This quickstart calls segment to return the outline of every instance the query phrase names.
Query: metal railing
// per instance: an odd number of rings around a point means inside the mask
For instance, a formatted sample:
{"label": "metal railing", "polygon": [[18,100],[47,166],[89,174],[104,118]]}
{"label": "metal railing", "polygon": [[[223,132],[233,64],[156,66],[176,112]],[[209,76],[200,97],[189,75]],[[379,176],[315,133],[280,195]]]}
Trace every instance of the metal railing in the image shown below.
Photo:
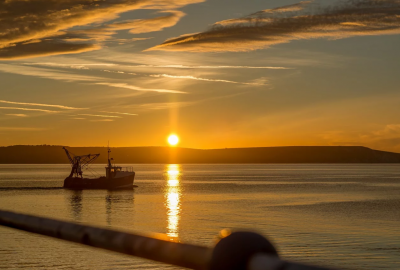
{"label": "metal railing", "polygon": [[134,171],[133,167],[122,167],[122,171],[129,172],[134,172]]}
{"label": "metal railing", "polygon": [[0,210],[0,225],[21,230],[52,237],[103,249],[152,260],[173,265],[192,269],[205,270],[329,270],[325,268],[305,265],[281,260],[274,246],[265,238],[258,234],[250,232],[235,232],[220,240],[215,247],[211,248],[187,244],[173,242],[163,239],[149,237],[118,231],[78,224],[46,218]]}

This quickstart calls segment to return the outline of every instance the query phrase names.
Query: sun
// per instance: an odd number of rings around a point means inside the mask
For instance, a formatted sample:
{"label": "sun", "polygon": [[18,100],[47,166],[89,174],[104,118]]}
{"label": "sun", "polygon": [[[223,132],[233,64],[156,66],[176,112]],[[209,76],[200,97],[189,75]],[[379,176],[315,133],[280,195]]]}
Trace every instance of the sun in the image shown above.
{"label": "sun", "polygon": [[176,135],[173,134],[169,136],[168,139],[168,143],[172,146],[176,146],[179,142],[179,137]]}

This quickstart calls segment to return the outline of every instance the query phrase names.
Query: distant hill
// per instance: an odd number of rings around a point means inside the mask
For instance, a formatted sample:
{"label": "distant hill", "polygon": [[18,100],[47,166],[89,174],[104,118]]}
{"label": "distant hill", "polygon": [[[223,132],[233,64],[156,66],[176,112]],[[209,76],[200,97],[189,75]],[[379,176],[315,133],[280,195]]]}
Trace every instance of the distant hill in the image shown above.
{"label": "distant hill", "polygon": [[[278,147],[244,148],[212,149],[208,150],[181,148],[159,147],[128,147],[112,148],[112,156],[116,162],[120,164],[135,163],[158,163],[162,164],[167,163],[400,163],[400,154],[375,150],[364,147],[352,146],[296,146],[294,147]],[[69,163],[62,146],[51,146],[43,145],[41,146],[16,146],[0,147],[0,164],[56,164]],[[107,163],[107,148],[103,147],[67,147],[71,152],[78,155],[99,153],[101,154],[96,163]]]}

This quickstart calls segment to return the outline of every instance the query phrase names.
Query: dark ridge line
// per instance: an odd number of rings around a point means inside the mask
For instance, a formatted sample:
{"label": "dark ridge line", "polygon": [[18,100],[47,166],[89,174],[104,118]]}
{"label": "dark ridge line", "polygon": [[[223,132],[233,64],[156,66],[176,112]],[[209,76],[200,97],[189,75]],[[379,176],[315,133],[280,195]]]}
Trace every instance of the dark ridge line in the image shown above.
{"label": "dark ridge line", "polygon": [[[196,149],[173,147],[124,147],[112,148],[112,156],[117,164],[286,164],[334,164],[369,163],[400,163],[400,154],[391,152],[375,150],[366,147],[358,146],[286,146],[284,147],[265,147],[243,148],[201,149]],[[0,147],[0,164],[67,164],[68,160],[61,146],[10,146],[6,147]],[[107,147],[69,147],[72,153],[79,155],[88,154],[101,154],[96,163],[104,165],[107,161]]]}

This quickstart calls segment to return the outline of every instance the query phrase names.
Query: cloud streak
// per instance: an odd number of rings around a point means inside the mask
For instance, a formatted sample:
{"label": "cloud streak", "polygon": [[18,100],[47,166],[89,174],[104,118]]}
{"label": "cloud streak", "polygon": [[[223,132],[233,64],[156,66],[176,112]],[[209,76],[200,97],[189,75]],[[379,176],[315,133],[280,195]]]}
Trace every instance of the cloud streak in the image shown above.
{"label": "cloud streak", "polygon": [[171,102],[151,103],[147,103],[134,106],[136,108],[140,110],[148,111],[149,110],[163,110],[167,109],[185,107],[190,106],[195,104],[199,102],[200,101],[193,101],[189,102]]}
{"label": "cloud streak", "polygon": [[[88,83],[92,85],[103,85],[112,87],[116,88],[120,88],[134,90],[141,92],[173,93],[180,94],[187,93],[185,92],[176,90],[162,89],[146,88],[125,83],[115,82],[104,82],[105,78],[102,77],[88,76],[65,72],[33,67],[25,66],[12,65],[0,64],[0,71],[3,71],[9,73],[39,77],[55,80],[65,81],[70,82],[84,82]],[[70,67],[71,65],[60,66],[63,67]],[[75,108],[78,109],[85,109],[83,108]],[[132,72],[127,74],[133,74]],[[62,106],[60,105],[54,105],[57,106]]]}
{"label": "cloud streak", "polygon": [[139,114],[126,113],[118,112],[114,112],[102,111],[105,113],[117,114],[121,115],[136,116]]}
{"label": "cloud streak", "polygon": [[268,69],[279,70],[292,69],[290,68],[283,67],[263,66],[228,66],[220,65],[208,66],[204,66],[196,65],[198,66],[192,65],[194,66],[186,65],[138,65],[132,66],[132,65],[128,67],[141,68],[166,68],[187,69]]}
{"label": "cloud streak", "polygon": [[172,11],[163,11],[158,13],[169,13],[168,15],[147,19],[141,19],[131,20],[110,24],[106,26],[106,29],[115,30],[125,30],[130,29],[128,33],[136,34],[154,32],[163,30],[165,28],[171,27],[178,23],[181,18],[187,14],[180,11],[170,10]]}
{"label": "cloud streak", "polygon": [[137,86],[131,85],[124,83],[113,83],[106,82],[102,83],[95,83],[98,85],[104,85],[117,88],[123,88],[128,89],[145,92],[149,92],[168,93],[172,93],[183,94],[187,92],[184,92],[176,90],[160,89],[145,88]]}
{"label": "cloud streak", "polygon": [[106,115],[102,115],[86,114],[79,114],[77,115],[84,116],[98,117],[107,118],[122,118],[119,116],[114,116]]}
{"label": "cloud streak", "polygon": [[115,64],[104,63],[88,64],[65,64],[59,63],[43,62],[45,63],[37,62],[33,62],[31,63],[24,63],[24,65],[31,65],[36,66],[34,65],[40,66],[44,66],[60,68],[80,69],[87,70],[91,68],[89,67],[98,67],[107,66],[105,67],[115,66]]}
{"label": "cloud streak", "polygon": [[70,82],[81,82],[100,81],[104,78],[94,76],[78,75],[80,74],[69,73],[61,71],[51,70],[43,68],[24,66],[4,64],[0,64],[0,71],[10,73],[28,76],[32,76],[37,77]]}
{"label": "cloud streak", "polygon": [[5,114],[8,116],[24,117],[27,117],[29,115],[23,114]]}
{"label": "cloud streak", "polygon": [[0,48],[0,60],[14,60],[26,58],[37,57],[49,56],[63,54],[70,54],[81,53],[100,49],[101,47],[95,44],[85,44],[87,43],[78,44],[63,42],[55,40],[45,40],[40,42],[34,43],[20,43],[4,48]]}
{"label": "cloud streak", "polygon": [[202,81],[215,82],[230,83],[234,84],[253,85],[262,86],[260,85],[265,85],[265,83],[256,83],[258,82],[246,83],[240,82],[227,80],[217,79],[209,79],[191,76],[179,76],[164,74],[156,74],[154,75],[149,75],[152,77],[161,78],[161,77],[165,78],[182,79],[186,79]]}
{"label": "cloud streak", "polygon": [[113,119],[103,119],[99,120],[89,120],[92,122],[112,122],[115,120]]}
{"label": "cloud streak", "polygon": [[345,0],[335,6],[323,7],[314,4],[306,8],[310,1],[270,10],[261,11],[245,17],[219,22],[213,25],[209,30],[199,33],[186,35],[170,39],[159,45],[147,50],[206,52],[229,52],[248,51],[266,48],[278,44],[286,43],[296,40],[303,40],[321,38],[336,39],[360,36],[400,34],[400,0]]}
{"label": "cloud streak", "polygon": [[[46,62],[37,62],[33,63],[23,63],[26,65],[33,65],[55,67],[75,69],[89,69],[92,67],[108,66],[109,67],[132,68],[162,68],[183,69],[260,69],[283,70],[293,69],[292,68],[275,66],[245,66],[223,65],[132,65],[110,64],[105,63],[91,64],[65,64]],[[117,72],[119,71],[106,70],[102,71],[109,72]]]}
{"label": "cloud streak", "polygon": [[17,102],[2,100],[0,100],[0,103],[12,104],[21,105],[35,106],[46,107],[50,107],[63,109],[70,110],[74,110],[87,109],[85,108],[78,108],[66,106],[60,105],[41,104],[37,103],[33,103]]}
{"label": "cloud streak", "polygon": [[0,107],[0,109],[5,110],[16,110],[31,111],[35,111],[49,113],[60,113],[60,111],[56,111],[40,109],[25,108],[15,107]]}
{"label": "cloud streak", "polygon": [[[0,59],[7,60],[61,54],[80,53],[95,50],[101,47],[100,42],[106,40],[115,33],[114,29],[118,31],[118,23],[107,29],[97,26],[118,18],[119,14],[133,10],[142,9],[169,10],[196,3],[204,2],[206,0],[102,0],[25,0],[23,1],[0,1],[0,12],[1,16],[0,31]],[[143,33],[143,31],[158,31],[177,22],[184,14],[177,11],[168,15],[150,20],[123,22],[119,26],[125,29],[131,25],[133,33]],[[86,29],[67,31],[74,27],[86,27]]]}

